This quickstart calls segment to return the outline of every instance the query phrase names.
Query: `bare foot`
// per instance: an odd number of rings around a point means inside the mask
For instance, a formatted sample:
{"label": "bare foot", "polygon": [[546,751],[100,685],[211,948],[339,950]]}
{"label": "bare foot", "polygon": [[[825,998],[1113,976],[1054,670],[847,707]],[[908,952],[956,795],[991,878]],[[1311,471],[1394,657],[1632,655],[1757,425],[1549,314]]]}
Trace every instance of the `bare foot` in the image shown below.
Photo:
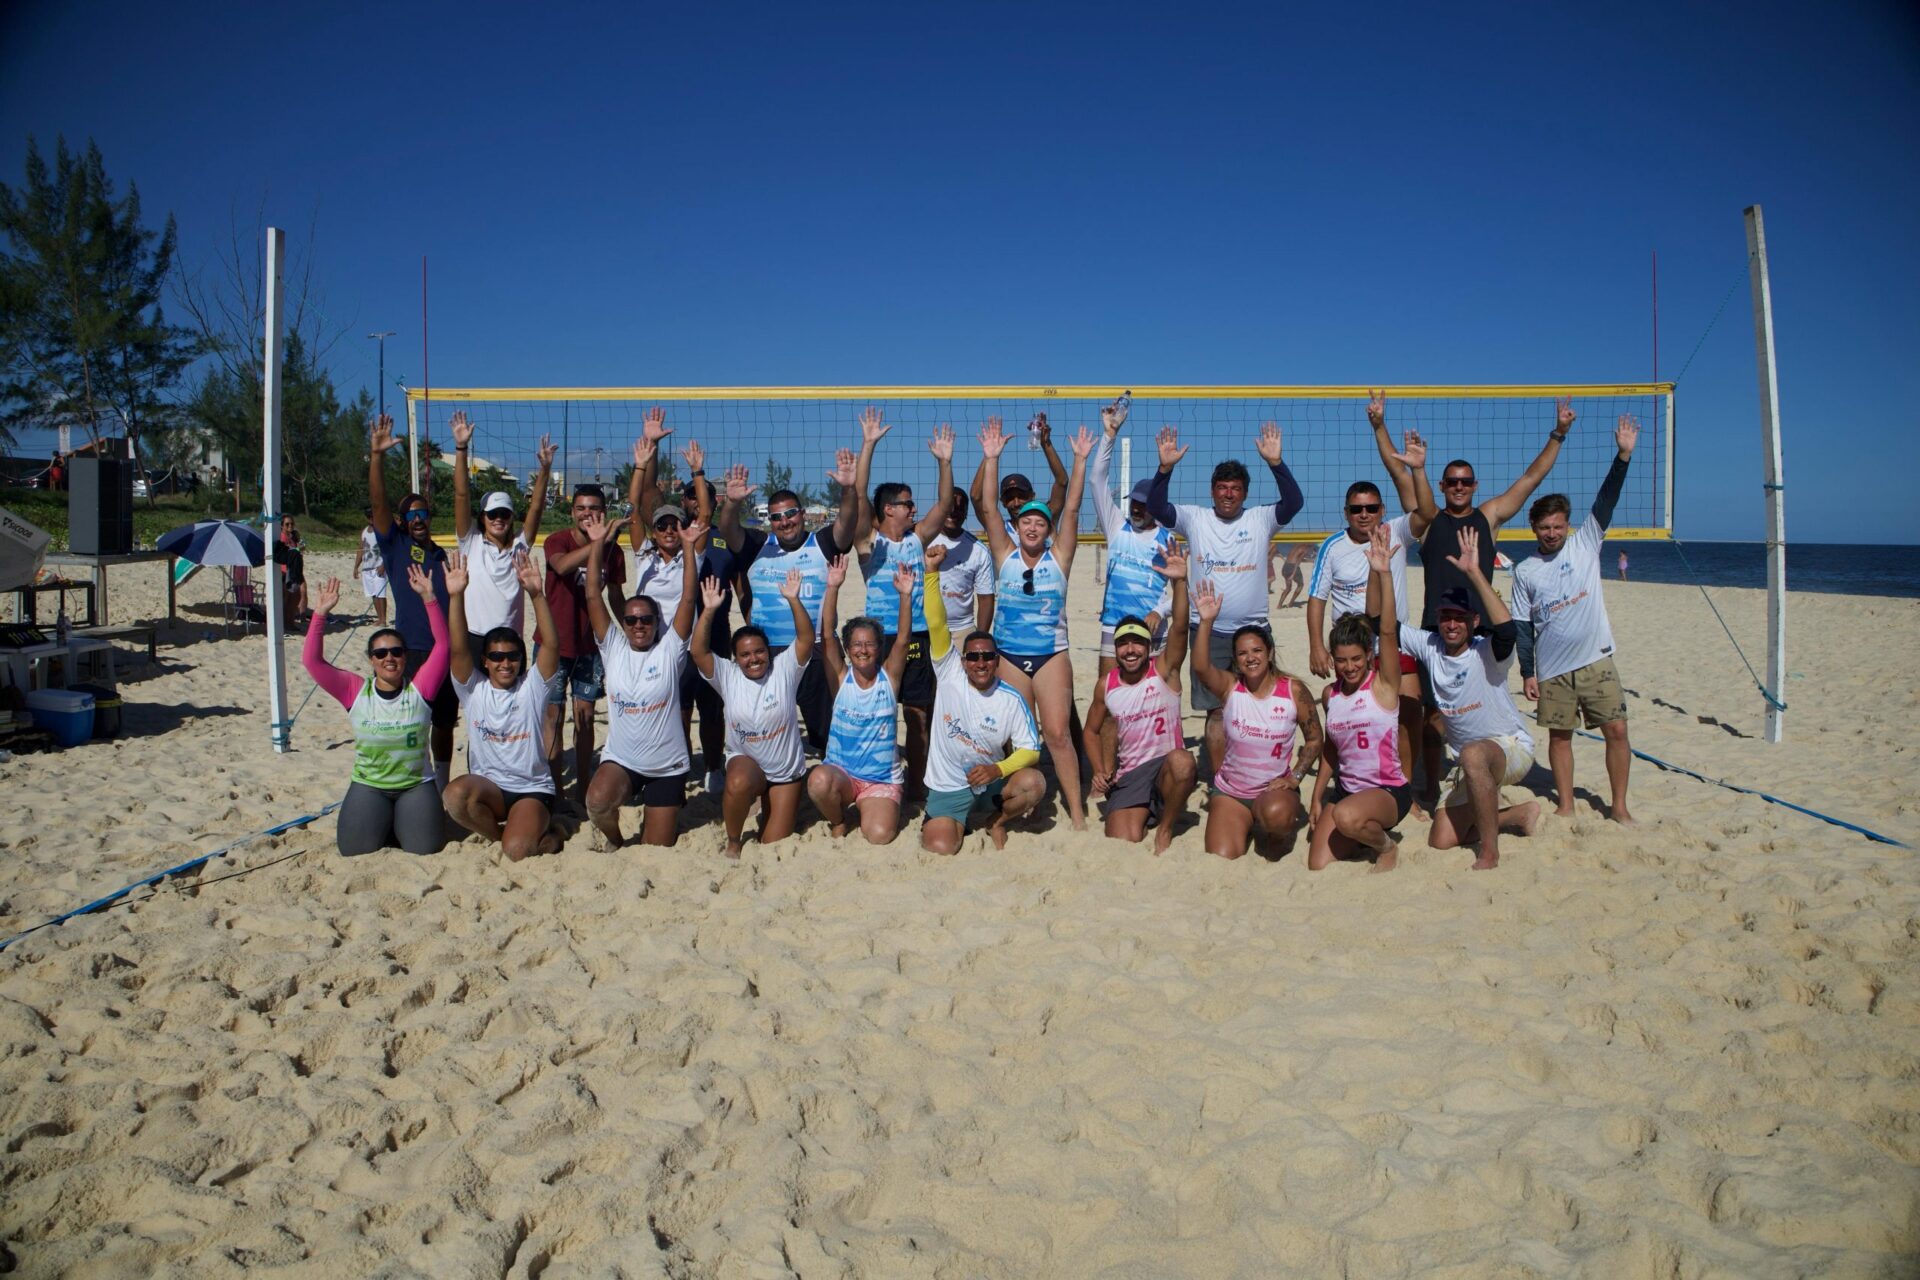
{"label": "bare foot", "polygon": [[1631,827],[1638,827],[1637,821],[1625,807],[1621,806],[1615,808],[1609,816],[1612,821],[1621,825]]}
{"label": "bare foot", "polygon": [[1490,853],[1483,853],[1472,865],[1470,870],[1481,871],[1496,869],[1499,861],[1498,852]]}
{"label": "bare foot", "polygon": [[1571,818],[1575,816],[1575,808],[1570,804],[1555,807],[1554,813],[1556,817],[1565,818]]}
{"label": "bare foot", "polygon": [[848,833],[850,828],[848,823],[843,822],[830,822],[828,827],[833,838],[838,839],[844,838]]}
{"label": "bare foot", "polygon": [[1161,856],[1171,845],[1173,838],[1172,822],[1163,822],[1160,828],[1156,830],[1153,851],[1155,857]]}
{"label": "bare foot", "polygon": [[1007,842],[1008,832],[1003,824],[996,822],[989,826],[987,833],[996,850],[1004,850]]}
{"label": "bare foot", "polygon": [[560,833],[549,829],[538,841],[534,852],[536,856],[544,856],[553,854],[558,852],[562,845],[562,839]]}
{"label": "bare foot", "polygon": [[619,849],[625,841],[610,837],[596,825],[593,829],[592,846],[596,852],[608,852]]}
{"label": "bare foot", "polygon": [[1529,801],[1515,809],[1513,817],[1502,824],[1503,830],[1523,836],[1532,836],[1538,830],[1541,819],[1541,810],[1537,801]]}
{"label": "bare foot", "polygon": [[1399,848],[1398,843],[1390,840],[1385,848],[1379,851],[1372,869],[1372,873],[1383,873],[1393,871],[1397,866]]}
{"label": "bare foot", "polygon": [[726,842],[725,855],[729,860],[737,861],[741,858],[744,846],[742,841],[730,839]]}

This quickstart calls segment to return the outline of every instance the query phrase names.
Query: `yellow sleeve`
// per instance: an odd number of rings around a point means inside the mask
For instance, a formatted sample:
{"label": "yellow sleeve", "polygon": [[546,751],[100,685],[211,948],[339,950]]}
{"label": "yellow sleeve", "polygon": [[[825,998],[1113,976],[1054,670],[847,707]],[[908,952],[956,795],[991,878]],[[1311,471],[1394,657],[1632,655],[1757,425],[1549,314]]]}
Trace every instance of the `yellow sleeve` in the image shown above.
{"label": "yellow sleeve", "polygon": [[998,763],[997,767],[1002,777],[1009,777],[1020,769],[1035,765],[1040,760],[1040,751],[1032,749],[1017,749],[1010,756]]}
{"label": "yellow sleeve", "polygon": [[943,597],[940,592],[938,571],[930,568],[925,572],[922,608],[928,624],[930,658],[935,661],[941,660],[952,647],[952,638],[948,626]]}

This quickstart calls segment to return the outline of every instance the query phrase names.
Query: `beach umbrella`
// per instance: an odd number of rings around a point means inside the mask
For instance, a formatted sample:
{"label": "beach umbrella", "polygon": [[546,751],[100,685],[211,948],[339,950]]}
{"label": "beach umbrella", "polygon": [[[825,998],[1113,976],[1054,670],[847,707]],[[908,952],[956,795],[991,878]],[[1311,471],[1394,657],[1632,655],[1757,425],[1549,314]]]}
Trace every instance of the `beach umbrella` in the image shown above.
{"label": "beach umbrella", "polygon": [[238,521],[212,520],[175,528],[162,535],[156,542],[156,548],[196,564],[226,566],[264,566],[266,549],[262,534]]}

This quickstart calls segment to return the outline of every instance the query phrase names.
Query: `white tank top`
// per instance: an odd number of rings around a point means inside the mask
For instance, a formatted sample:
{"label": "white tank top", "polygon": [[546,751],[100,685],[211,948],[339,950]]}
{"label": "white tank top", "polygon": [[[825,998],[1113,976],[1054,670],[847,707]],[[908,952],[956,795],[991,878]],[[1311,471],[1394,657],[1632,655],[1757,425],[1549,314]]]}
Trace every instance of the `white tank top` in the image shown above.
{"label": "white tank top", "polygon": [[1280,677],[1268,697],[1257,697],[1237,680],[1223,706],[1226,749],[1216,772],[1215,786],[1230,796],[1251,802],[1276,779],[1291,772],[1298,712],[1289,678]]}
{"label": "white tank top", "polygon": [[1377,671],[1370,671],[1360,687],[1352,694],[1339,693],[1337,684],[1330,687],[1327,703],[1327,730],[1336,753],[1340,786],[1348,795],[1372,788],[1391,788],[1405,785],[1399,754],[1399,725],[1396,713],[1383,709],[1372,692]]}

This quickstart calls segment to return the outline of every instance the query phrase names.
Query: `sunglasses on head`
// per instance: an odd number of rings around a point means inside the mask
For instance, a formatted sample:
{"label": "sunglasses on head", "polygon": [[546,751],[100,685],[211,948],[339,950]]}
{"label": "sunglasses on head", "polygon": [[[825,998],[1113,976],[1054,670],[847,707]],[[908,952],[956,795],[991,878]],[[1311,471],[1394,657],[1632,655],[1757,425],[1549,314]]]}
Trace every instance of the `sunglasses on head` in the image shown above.
{"label": "sunglasses on head", "polygon": [[384,659],[404,657],[407,651],[404,646],[383,646],[369,649],[369,656],[374,659]]}
{"label": "sunglasses on head", "polygon": [[995,661],[1000,657],[997,650],[986,651],[976,650],[974,651],[965,651],[962,656],[963,661],[969,663],[981,663]]}
{"label": "sunglasses on head", "polygon": [[516,662],[520,660],[519,652],[512,650],[502,650],[500,651],[490,651],[484,654],[484,660],[489,663]]}
{"label": "sunglasses on head", "polygon": [[1347,504],[1346,511],[1353,514],[1370,513],[1378,513],[1382,508],[1382,504],[1378,503],[1365,504],[1359,503]]}

